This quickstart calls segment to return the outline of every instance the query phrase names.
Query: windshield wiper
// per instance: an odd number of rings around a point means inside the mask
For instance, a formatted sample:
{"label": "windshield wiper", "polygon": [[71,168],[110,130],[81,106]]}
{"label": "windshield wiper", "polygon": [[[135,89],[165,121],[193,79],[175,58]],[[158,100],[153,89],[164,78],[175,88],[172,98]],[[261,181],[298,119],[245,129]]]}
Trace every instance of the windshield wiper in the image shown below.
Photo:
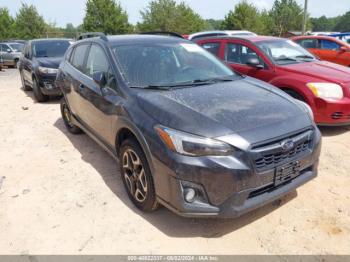
{"label": "windshield wiper", "polygon": [[202,79],[197,79],[190,81],[180,83],[168,86],[170,87],[174,87],[191,86],[204,85],[213,84],[219,82],[232,81],[235,79],[224,77],[220,77],[216,78]]}
{"label": "windshield wiper", "polygon": [[212,84],[217,82],[232,81],[235,79],[224,77],[219,78],[201,79],[197,79],[189,81],[177,83],[177,84],[162,85],[158,85],[138,86],[130,86],[130,88],[146,89],[163,90],[169,90],[170,88],[177,87],[193,86],[202,85]]}
{"label": "windshield wiper", "polygon": [[221,82],[221,81],[224,82],[233,81],[236,79],[232,78],[234,76],[228,76],[230,77],[225,76],[227,77],[221,77],[210,79],[214,81]]}
{"label": "windshield wiper", "polygon": [[314,57],[309,55],[299,55],[295,57],[298,58],[310,59],[314,59]]}
{"label": "windshield wiper", "polygon": [[190,81],[182,82],[175,84],[169,85],[169,88],[176,87],[193,86],[202,85],[213,84],[215,81],[212,79],[195,79]]}
{"label": "windshield wiper", "polygon": [[278,57],[280,58],[275,58],[275,61],[293,61],[298,62],[298,60],[294,58],[290,57]]}
{"label": "windshield wiper", "polygon": [[161,90],[169,90],[170,86],[154,85],[149,85],[147,86],[129,86],[130,88],[141,89],[146,89]]}

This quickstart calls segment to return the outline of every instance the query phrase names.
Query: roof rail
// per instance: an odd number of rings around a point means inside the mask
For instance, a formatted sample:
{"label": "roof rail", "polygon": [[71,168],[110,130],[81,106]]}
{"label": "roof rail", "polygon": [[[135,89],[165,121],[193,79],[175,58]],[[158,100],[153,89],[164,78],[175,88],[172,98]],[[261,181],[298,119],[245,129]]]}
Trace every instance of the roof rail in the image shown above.
{"label": "roof rail", "polygon": [[148,32],[143,32],[139,34],[152,35],[162,35],[171,36],[181,38],[185,39],[184,38],[181,34],[175,32],[163,31],[152,31]]}
{"label": "roof rail", "polygon": [[82,40],[84,39],[98,37],[107,42],[108,40],[108,39],[104,33],[100,32],[87,32],[89,33],[84,33],[78,36],[77,40],[80,41],[78,40]]}

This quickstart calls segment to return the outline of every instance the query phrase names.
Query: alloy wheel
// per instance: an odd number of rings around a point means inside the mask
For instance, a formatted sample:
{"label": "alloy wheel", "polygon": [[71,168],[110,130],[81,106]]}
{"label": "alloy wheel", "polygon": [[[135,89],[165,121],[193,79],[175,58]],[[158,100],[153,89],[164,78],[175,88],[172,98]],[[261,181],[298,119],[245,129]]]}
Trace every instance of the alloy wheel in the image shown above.
{"label": "alloy wheel", "polygon": [[146,177],[145,170],[139,156],[131,149],[127,149],[124,153],[122,159],[122,164],[125,181],[128,189],[130,193],[136,201],[142,203],[146,200],[148,187]]}

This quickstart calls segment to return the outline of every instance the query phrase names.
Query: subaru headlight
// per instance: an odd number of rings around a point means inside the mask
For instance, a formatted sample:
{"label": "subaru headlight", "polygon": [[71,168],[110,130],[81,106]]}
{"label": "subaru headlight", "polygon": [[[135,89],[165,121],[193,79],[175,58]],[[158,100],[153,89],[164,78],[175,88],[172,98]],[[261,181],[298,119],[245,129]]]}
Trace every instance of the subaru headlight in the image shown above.
{"label": "subaru headlight", "polygon": [[316,97],[327,99],[333,99],[338,100],[343,98],[343,91],[341,86],[337,84],[333,83],[308,83],[307,86],[313,93]]}
{"label": "subaru headlight", "polygon": [[57,74],[58,70],[58,69],[43,67],[39,66],[39,68],[38,68],[40,73],[47,74]]}
{"label": "subaru headlight", "polygon": [[199,136],[179,131],[165,127],[161,126],[156,126],[155,129],[157,133],[161,139],[166,145],[169,149],[180,154],[190,156],[206,156],[210,155],[215,156],[220,156],[232,154],[234,150],[234,148],[228,144],[214,139]]}

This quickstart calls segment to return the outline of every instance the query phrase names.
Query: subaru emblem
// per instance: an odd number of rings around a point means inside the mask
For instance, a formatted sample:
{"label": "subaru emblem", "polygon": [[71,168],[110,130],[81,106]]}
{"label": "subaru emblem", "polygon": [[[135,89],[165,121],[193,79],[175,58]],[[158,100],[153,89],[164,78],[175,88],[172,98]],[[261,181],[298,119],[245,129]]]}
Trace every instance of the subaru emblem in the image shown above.
{"label": "subaru emblem", "polygon": [[288,141],[283,141],[281,144],[281,146],[283,150],[284,151],[288,151],[294,148],[294,142],[291,140],[286,140]]}

